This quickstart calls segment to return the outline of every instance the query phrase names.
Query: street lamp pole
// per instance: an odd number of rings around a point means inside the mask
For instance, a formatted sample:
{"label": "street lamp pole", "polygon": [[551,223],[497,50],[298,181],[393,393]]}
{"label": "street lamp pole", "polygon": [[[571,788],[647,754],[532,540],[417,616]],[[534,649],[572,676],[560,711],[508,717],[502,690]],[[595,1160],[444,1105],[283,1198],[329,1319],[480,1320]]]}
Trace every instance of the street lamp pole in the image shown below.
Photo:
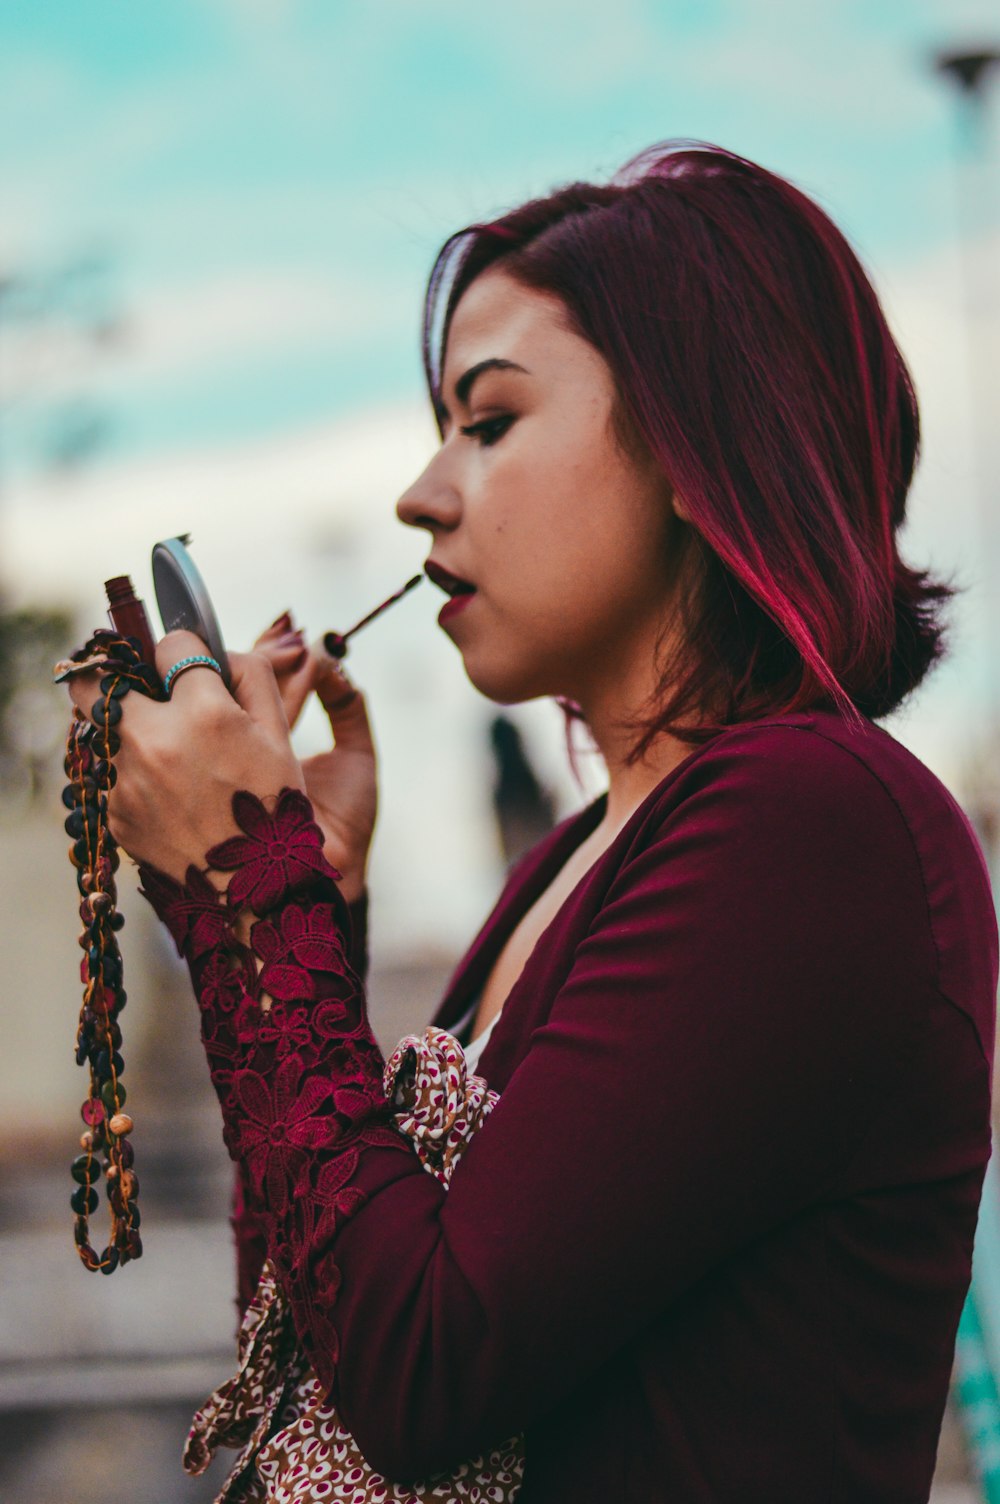
{"label": "street lamp pole", "polygon": [[993,447],[1000,423],[995,394],[994,354],[989,347],[987,317],[997,295],[997,277],[980,243],[991,228],[993,191],[989,123],[990,90],[1000,71],[1000,49],[986,46],[975,49],[942,51],[933,59],[936,72],[956,88],[959,113],[958,207],[966,321],[966,337],[979,541],[979,590],[985,654],[985,714],[980,722],[980,740],[968,764],[966,796],[996,884],[1000,884],[1000,609],[1000,507]]}
{"label": "street lamp pole", "polygon": [[[980,590],[986,661],[986,712],[980,740],[966,769],[965,800],[983,845],[996,893],[1000,895],[998,859],[1000,852],[1000,593],[995,582],[1000,566],[1000,497],[994,495],[992,445],[998,425],[994,408],[992,359],[981,325],[995,293],[995,274],[981,253],[980,233],[993,228],[988,214],[990,189],[989,89],[1000,64],[1000,50],[986,47],[975,50],[941,52],[934,60],[938,73],[957,87],[960,115],[959,207],[967,325],[966,332],[981,552]],[[991,1164],[984,1184],[970,1290],[961,1316],[956,1349],[954,1396],[985,1504],[1000,1504],[1000,1178]]]}

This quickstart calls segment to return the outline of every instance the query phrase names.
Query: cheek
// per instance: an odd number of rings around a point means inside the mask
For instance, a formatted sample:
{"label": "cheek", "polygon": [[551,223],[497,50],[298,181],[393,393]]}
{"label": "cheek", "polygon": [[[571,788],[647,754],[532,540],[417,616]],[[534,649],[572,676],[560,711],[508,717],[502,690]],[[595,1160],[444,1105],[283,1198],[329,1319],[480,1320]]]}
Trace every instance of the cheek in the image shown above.
{"label": "cheek", "polygon": [[498,465],[484,494],[477,529],[486,564],[485,575],[516,588],[519,594],[537,586],[570,588],[600,568],[617,505],[615,475],[608,474],[599,451],[591,453],[585,445],[553,442],[540,451],[527,449]]}

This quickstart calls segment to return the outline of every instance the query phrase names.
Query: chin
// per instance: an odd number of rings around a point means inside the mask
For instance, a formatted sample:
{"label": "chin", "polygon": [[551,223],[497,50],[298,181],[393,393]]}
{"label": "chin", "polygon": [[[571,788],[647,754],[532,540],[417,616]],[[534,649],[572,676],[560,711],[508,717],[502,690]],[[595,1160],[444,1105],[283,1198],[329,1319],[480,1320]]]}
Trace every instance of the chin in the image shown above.
{"label": "chin", "polygon": [[495,703],[504,706],[515,705],[561,692],[552,688],[537,671],[531,673],[524,664],[519,666],[510,662],[500,663],[477,660],[473,654],[463,658],[466,675],[475,688],[484,696]]}

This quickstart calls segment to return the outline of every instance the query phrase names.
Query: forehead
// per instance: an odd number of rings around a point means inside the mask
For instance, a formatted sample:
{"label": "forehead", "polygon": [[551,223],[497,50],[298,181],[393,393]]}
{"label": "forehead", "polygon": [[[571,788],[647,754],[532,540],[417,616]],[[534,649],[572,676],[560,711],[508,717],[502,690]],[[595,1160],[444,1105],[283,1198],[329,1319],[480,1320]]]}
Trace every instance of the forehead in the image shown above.
{"label": "forehead", "polygon": [[529,288],[499,270],[490,270],[478,277],[463,294],[452,316],[443,365],[443,384],[447,389],[467,369],[481,360],[497,355],[530,366],[531,358],[537,362],[546,350],[566,341],[581,342],[570,330],[565,306],[556,295]]}

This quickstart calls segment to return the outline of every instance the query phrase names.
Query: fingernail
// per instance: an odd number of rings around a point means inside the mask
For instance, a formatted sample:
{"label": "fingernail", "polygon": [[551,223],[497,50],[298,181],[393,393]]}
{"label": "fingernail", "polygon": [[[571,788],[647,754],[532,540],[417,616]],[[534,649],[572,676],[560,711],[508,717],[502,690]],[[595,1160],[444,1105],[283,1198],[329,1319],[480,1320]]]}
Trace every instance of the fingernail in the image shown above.
{"label": "fingernail", "polygon": [[288,629],[291,625],[291,616],[289,611],[284,611],[271,625],[270,630],[275,630],[281,628]]}
{"label": "fingernail", "polygon": [[53,674],[53,683],[59,683],[66,682],[75,676],[89,674],[106,666],[106,660],[101,655],[87,660],[78,662],[74,660],[60,660],[54,665]]}
{"label": "fingernail", "polygon": [[352,684],[345,693],[332,702],[328,701],[323,702],[328,712],[337,712],[347,708],[351,704],[358,698],[359,692]]}
{"label": "fingernail", "polygon": [[278,646],[291,646],[295,645],[300,646],[304,646],[304,633],[302,629],[297,630],[284,633],[279,639]]}
{"label": "fingernail", "polygon": [[326,659],[321,675],[321,681],[330,684],[334,683],[340,686],[347,687],[352,695],[357,692],[353,683],[342,662],[336,659]]}

